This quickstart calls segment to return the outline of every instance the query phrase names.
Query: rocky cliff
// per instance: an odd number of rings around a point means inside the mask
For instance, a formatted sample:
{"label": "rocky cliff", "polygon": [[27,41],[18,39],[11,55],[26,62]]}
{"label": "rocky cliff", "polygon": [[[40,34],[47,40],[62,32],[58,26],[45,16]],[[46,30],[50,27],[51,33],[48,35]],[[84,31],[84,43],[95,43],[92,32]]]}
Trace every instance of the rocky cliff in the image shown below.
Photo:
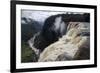
{"label": "rocky cliff", "polygon": [[90,24],[86,23],[80,22],[70,22],[69,25],[68,29],[67,27],[68,32],[61,38],[60,37],[59,41],[56,42],[45,48],[43,52],[41,53],[38,61],[40,62],[53,61],[59,61],[74,60],[80,60],[84,59],[82,60],[89,59],[90,57],[90,38],[88,34],[87,36],[87,32],[89,35],[89,28],[85,27]]}

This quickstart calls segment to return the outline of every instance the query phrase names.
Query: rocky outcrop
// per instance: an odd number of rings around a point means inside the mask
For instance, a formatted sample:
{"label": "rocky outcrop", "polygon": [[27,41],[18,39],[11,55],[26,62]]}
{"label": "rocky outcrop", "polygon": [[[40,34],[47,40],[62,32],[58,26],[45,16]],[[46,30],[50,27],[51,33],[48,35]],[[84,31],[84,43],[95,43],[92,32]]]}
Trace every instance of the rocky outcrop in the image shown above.
{"label": "rocky outcrop", "polygon": [[84,26],[86,25],[83,25],[87,23],[82,24],[84,23],[80,22],[82,23],[78,22],[70,22],[68,28],[67,27],[68,32],[63,37],[59,39],[60,40],[56,42],[45,48],[43,52],[41,53],[38,61],[40,62],[53,61],[61,61],[72,60],[76,60],[89,59],[90,57],[90,39],[89,35],[84,34],[82,34],[86,32],[89,33],[89,31],[87,31],[87,27]]}

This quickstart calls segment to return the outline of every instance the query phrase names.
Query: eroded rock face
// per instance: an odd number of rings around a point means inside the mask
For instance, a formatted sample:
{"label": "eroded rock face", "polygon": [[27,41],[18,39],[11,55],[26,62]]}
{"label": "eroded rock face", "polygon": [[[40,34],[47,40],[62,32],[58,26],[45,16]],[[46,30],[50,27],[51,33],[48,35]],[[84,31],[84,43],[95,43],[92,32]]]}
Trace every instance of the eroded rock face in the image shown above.
{"label": "eroded rock face", "polygon": [[52,44],[46,48],[44,50],[40,55],[38,62],[39,60],[39,62],[54,61],[59,61],[72,60],[76,60],[89,59],[90,55],[89,56],[90,52],[90,43],[89,39],[90,39],[88,35],[83,35],[84,30],[86,33],[87,28],[85,28],[84,24],[81,22],[82,23],[78,22],[70,22],[69,25],[68,29],[67,27],[68,32],[63,37],[59,39],[60,40]]}
{"label": "eroded rock face", "polygon": [[[39,24],[39,26],[35,23],[33,24],[38,26],[36,28],[38,27],[39,31],[38,31],[33,34],[35,35],[31,34],[31,38],[27,38],[29,39],[28,42],[29,46],[38,57],[42,51],[43,52],[45,48],[52,44],[53,43],[54,43],[60,39],[58,38],[60,38],[64,35],[71,29],[69,28],[74,28],[75,26],[79,27],[78,26],[81,25],[80,27],[83,27],[84,25],[82,26],[81,24],[83,24],[78,22],[85,22],[89,23],[90,21],[89,22],[90,18],[90,14],[89,13],[79,14],[72,14],[74,13],[70,14],[66,13],[67,14],[62,14],[52,15],[46,19],[43,23],[44,23],[43,26],[40,26]],[[69,35],[69,37],[67,37],[67,39],[72,38],[76,35],[75,33],[74,35],[73,32],[71,33],[67,33],[67,35]],[[23,18],[24,22],[27,22],[25,23],[29,24],[29,20],[32,25],[33,23],[33,21],[32,20]],[[87,32],[80,34],[82,35],[88,35],[85,33]],[[71,38],[70,35],[72,35],[72,33],[73,35]],[[39,27],[42,27],[40,30]],[[29,34],[31,33],[27,33],[27,35]],[[32,32],[31,30],[30,32]],[[79,33],[78,35],[80,35]],[[26,37],[25,35],[24,37]],[[40,22],[39,23],[40,25]],[[33,35],[33,38],[32,36]]]}

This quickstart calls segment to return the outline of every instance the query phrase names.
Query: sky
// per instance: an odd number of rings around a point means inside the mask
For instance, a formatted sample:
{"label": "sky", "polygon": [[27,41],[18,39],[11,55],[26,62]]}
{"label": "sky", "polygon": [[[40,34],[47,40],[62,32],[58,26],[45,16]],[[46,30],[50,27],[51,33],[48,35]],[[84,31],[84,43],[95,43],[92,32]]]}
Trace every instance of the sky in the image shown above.
{"label": "sky", "polygon": [[30,18],[35,20],[38,21],[44,22],[46,18],[47,18],[52,15],[61,14],[65,14],[67,12],[55,12],[51,11],[53,12],[47,11],[41,11],[29,10],[22,10],[21,16],[24,17]]}

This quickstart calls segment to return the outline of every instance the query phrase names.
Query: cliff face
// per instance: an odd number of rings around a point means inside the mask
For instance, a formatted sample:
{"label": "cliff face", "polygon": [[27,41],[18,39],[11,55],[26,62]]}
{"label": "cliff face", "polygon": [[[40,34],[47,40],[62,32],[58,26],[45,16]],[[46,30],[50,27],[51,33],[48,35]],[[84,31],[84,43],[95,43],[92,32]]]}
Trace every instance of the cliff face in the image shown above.
{"label": "cliff face", "polygon": [[88,27],[84,26],[86,25],[84,24],[89,25],[88,23],[78,22],[70,22],[69,25],[68,29],[67,27],[68,32],[61,38],[56,42],[45,48],[43,52],[41,53],[38,61],[40,62],[51,61],[61,61],[72,60],[76,60],[89,59],[90,57],[90,39],[89,35],[85,34],[82,33],[86,33],[84,32],[89,33],[89,29],[86,28]]}
{"label": "cliff face", "polygon": [[[40,30],[38,34],[37,32],[33,37],[29,38],[31,39],[27,41],[29,41],[29,46],[31,43],[31,46],[30,47],[37,52],[38,51],[40,51],[40,53],[48,46],[53,43],[59,40],[59,38],[60,38],[64,35],[66,34],[67,30],[68,30],[73,26],[67,26],[70,25],[74,25],[76,21],[77,22],[85,22],[89,23],[90,17],[91,16],[87,13],[81,14],[69,14],[65,13],[67,14],[61,14],[53,15],[49,17],[45,20],[43,25],[41,31]],[[83,33],[84,34],[88,35],[85,33],[87,32]],[[70,22],[74,22],[74,24],[72,23]],[[40,27],[39,24],[38,27]],[[27,34],[29,34],[28,32]]]}
{"label": "cliff face", "polygon": [[[89,26],[90,20],[90,14],[88,13],[80,13],[62,12],[48,11],[50,12],[44,11],[38,11],[32,10],[34,11],[28,10],[30,11],[24,10],[22,10],[21,19],[21,62],[29,62],[46,61],[57,61],[79,59],[89,59],[89,49],[90,41],[87,40],[89,40],[90,32],[90,28],[89,30],[90,24]],[[80,32],[81,31],[83,32]]]}

